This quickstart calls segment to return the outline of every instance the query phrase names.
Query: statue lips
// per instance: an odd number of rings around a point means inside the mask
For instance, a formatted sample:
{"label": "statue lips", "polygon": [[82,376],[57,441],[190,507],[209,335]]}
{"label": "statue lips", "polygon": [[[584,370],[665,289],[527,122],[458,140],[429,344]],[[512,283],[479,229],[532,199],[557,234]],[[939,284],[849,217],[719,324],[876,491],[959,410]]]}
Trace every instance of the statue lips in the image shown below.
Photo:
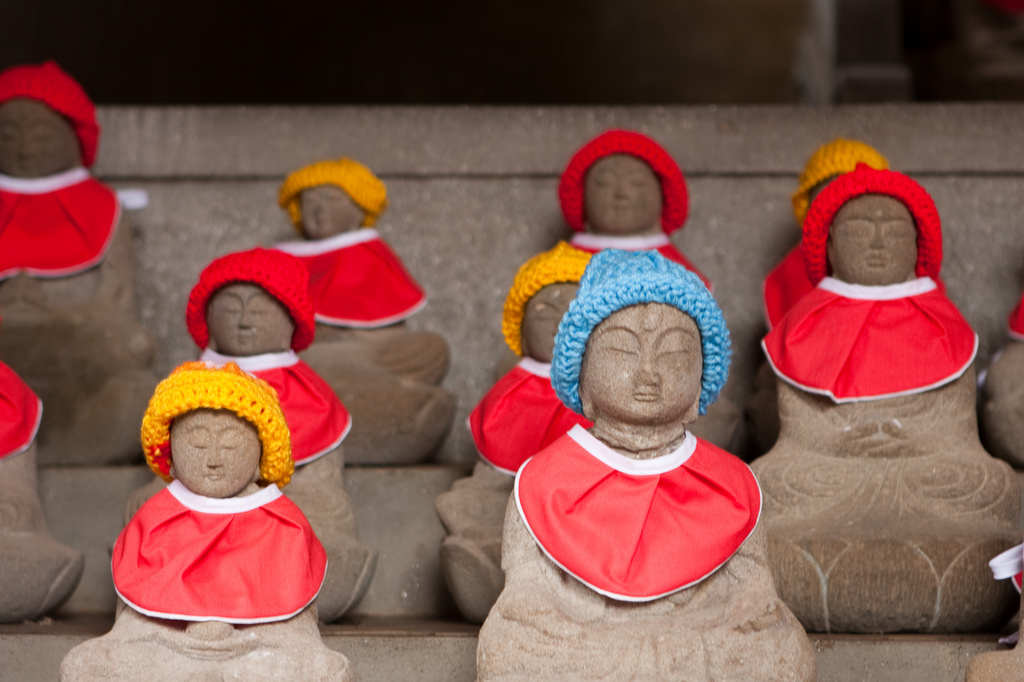
{"label": "statue lips", "polygon": [[661,388],[657,385],[645,385],[638,388],[634,391],[634,398],[637,402],[654,403],[660,402],[661,398]]}

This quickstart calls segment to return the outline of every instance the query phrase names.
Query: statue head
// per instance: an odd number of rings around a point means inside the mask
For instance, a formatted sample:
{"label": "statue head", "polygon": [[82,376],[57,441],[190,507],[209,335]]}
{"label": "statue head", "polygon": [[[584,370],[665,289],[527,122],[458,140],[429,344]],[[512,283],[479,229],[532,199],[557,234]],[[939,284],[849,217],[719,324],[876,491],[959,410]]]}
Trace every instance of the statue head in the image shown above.
{"label": "statue head", "polygon": [[279,205],[286,210],[297,231],[309,239],[323,239],[363,227],[372,227],[387,205],[386,187],[368,168],[350,158],[322,161],[304,167],[290,174],[279,190]]}
{"label": "statue head", "polygon": [[503,314],[503,333],[510,348],[518,355],[524,355],[545,363],[551,362],[555,336],[559,323],[576,293],[580,279],[592,255],[579,250],[564,242],[560,242],[553,249],[535,256],[521,266],[506,299]]}
{"label": "statue head", "polygon": [[816,284],[828,274],[846,282],[870,286],[881,286],[899,283],[915,277],[938,278],[942,256],[941,224],[934,202],[923,188],[905,175],[890,171],[878,171],[862,164],[853,172],[840,176],[828,185],[814,201],[805,220],[803,243],[809,280]]}
{"label": "statue head", "polygon": [[95,107],[79,84],[53,61],[38,65],[27,65],[12,67],[0,73],[0,173],[21,178],[45,177],[82,165],[91,166],[95,159],[100,131],[95,114]]}
{"label": "statue head", "polygon": [[648,425],[692,421],[716,400],[727,378],[731,355],[730,336],[719,306],[697,276],[654,252],[628,252],[608,250],[594,256],[581,281],[579,292],[562,321],[556,338],[551,381],[557,395],[567,406],[598,424],[601,419],[613,419],[627,424]]}
{"label": "statue head", "polygon": [[259,248],[248,251],[233,253],[214,260],[204,269],[190,295],[186,315],[187,327],[199,348],[210,348],[224,355],[247,356],[288,350],[301,351],[312,343],[315,332],[315,314],[308,290],[309,274],[304,264],[298,258],[280,251]]}
{"label": "statue head", "polygon": [[289,433],[276,393],[267,383],[241,370],[232,362],[222,368],[212,368],[201,362],[190,362],[180,366],[158,385],[146,411],[142,427],[142,444],[147,462],[154,472],[168,482],[177,479],[193,492],[208,497],[225,498],[237,495],[254,484],[263,485],[274,483],[283,488],[289,481],[294,470]]}
{"label": "statue head", "polygon": [[619,236],[644,235],[663,231],[670,234],[683,226],[688,212],[688,195],[685,180],[679,167],[663,148],[651,138],[632,131],[611,130],[591,140],[574,155],[561,177],[559,196],[565,220],[573,230]]}
{"label": "statue head", "polygon": [[888,160],[872,147],[860,141],[841,138],[837,138],[817,148],[808,160],[798,180],[798,188],[792,196],[792,205],[798,225],[802,225],[810,205],[819,192],[834,179],[840,175],[854,171],[858,164],[864,164],[877,170],[888,170]]}

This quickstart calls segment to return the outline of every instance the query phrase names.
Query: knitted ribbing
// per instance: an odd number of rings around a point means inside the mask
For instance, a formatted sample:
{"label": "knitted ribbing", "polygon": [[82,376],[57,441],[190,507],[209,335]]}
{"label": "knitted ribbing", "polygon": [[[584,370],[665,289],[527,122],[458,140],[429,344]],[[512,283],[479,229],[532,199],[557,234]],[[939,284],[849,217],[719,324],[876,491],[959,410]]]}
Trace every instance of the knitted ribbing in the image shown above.
{"label": "knitted ribbing", "polygon": [[610,130],[594,138],[580,149],[572,158],[562,175],[558,191],[563,215],[568,225],[575,231],[583,231],[585,224],[585,193],[586,175],[592,165],[602,158],[614,154],[628,154],[636,157],[648,164],[660,181],[663,200],[661,223],[665,233],[670,234],[682,227],[686,220],[688,212],[688,191],[682,171],[669,154],[654,140],[637,132],[622,130]]}
{"label": "knitted ribbing", "polygon": [[301,351],[312,343],[315,333],[315,312],[308,292],[309,272],[300,259],[281,251],[261,248],[247,251],[232,253],[214,260],[202,271],[199,281],[191,291],[186,312],[186,324],[193,339],[200,348],[205,349],[209,343],[209,331],[207,323],[207,305],[217,290],[228,284],[241,282],[256,284],[265,290],[287,309],[295,325],[291,346],[294,351]]}
{"label": "knitted ribbing", "polygon": [[277,484],[281,489],[289,482],[294,469],[291,451],[290,434],[275,391],[269,384],[243,371],[233,362],[221,368],[213,368],[202,362],[189,362],[181,365],[158,385],[150,401],[142,423],[141,438],[146,460],[152,470],[167,482],[173,480],[169,472],[173,456],[170,444],[170,426],[175,418],[197,409],[205,408],[230,410],[256,427],[262,446],[262,454],[259,467],[261,481]]}
{"label": "knitted ribbing", "polygon": [[302,233],[302,220],[300,194],[304,190],[323,185],[333,185],[343,190],[366,213],[362,226],[371,227],[387,206],[386,186],[367,167],[356,161],[348,158],[342,158],[337,160],[325,160],[308,165],[289,174],[280,189],[278,202],[280,206],[286,210],[296,230]]}
{"label": "knitted ribbing", "polygon": [[556,338],[551,374],[552,384],[558,396],[566,406],[582,415],[582,404],[579,393],[579,383],[582,361],[589,338],[595,327],[614,312],[635,304],[658,302],[674,306],[694,319],[700,331],[703,361],[699,414],[705,414],[708,406],[716,400],[727,379],[731,358],[730,335],[720,308],[708,290],[696,275],[655,252],[646,251],[634,252],[607,250],[594,255],[580,283],[580,289],[560,325]]}
{"label": "knitted ribbing", "polygon": [[810,202],[810,193],[819,184],[833,177],[854,171],[858,164],[862,163],[877,170],[887,170],[889,167],[887,159],[872,147],[860,141],[841,138],[837,138],[821,146],[812,154],[800,176],[798,188],[792,196],[793,209],[798,225],[803,225]]}
{"label": "knitted ribbing", "polygon": [[942,258],[942,239],[940,218],[932,198],[920,185],[905,175],[893,171],[873,169],[861,163],[853,172],[842,175],[833,181],[817,196],[811,206],[803,226],[803,246],[808,277],[815,286],[828,274],[827,251],[828,234],[837,213],[848,201],[862,195],[873,194],[889,196],[903,203],[912,215],[917,231],[917,257],[915,272],[918,277],[927,276],[937,280],[940,271]]}
{"label": "knitted ribbing", "polygon": [[95,161],[100,133],[100,128],[96,118],[95,106],[79,83],[64,71],[52,60],[39,65],[22,65],[9,68],[0,73],[0,104],[14,98],[27,98],[42,102],[69,120],[79,140],[83,166],[90,167]]}
{"label": "knitted ribbing", "polygon": [[560,242],[552,249],[535,256],[522,265],[519,269],[505,301],[503,312],[502,330],[508,346],[518,355],[522,355],[522,324],[526,305],[532,297],[544,287],[556,283],[579,283],[592,254],[577,249],[565,242]]}

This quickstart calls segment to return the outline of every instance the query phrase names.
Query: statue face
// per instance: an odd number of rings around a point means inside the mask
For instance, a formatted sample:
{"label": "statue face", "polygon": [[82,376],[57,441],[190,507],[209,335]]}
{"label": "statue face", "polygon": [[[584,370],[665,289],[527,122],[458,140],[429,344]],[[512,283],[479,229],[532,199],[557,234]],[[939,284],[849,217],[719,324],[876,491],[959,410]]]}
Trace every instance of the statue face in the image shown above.
{"label": "statue face", "polygon": [[196,494],[216,498],[233,497],[258,480],[262,446],[255,426],[228,410],[198,409],[176,418],[171,425],[171,475]]}
{"label": "statue face", "polygon": [[917,231],[909,210],[898,200],[883,195],[864,195],[847,202],[836,215],[829,233],[827,244],[827,255],[832,268],[832,276],[845,282],[870,286],[883,286],[907,281],[914,278],[917,258]]}
{"label": "statue face", "polygon": [[350,232],[361,227],[366,215],[362,208],[357,205],[345,191],[335,185],[321,185],[303,191],[300,195],[300,202],[304,235],[310,239],[322,239],[346,232]]}
{"label": "statue face", "polygon": [[581,370],[580,394],[586,416],[597,424],[614,423],[619,430],[641,430],[646,426],[659,426],[678,422],[687,423],[697,418],[701,388],[702,360],[701,341],[698,327],[691,317],[672,306],[660,302],[631,306],[615,312],[596,327],[588,342]]}
{"label": "statue face", "polygon": [[590,233],[619,236],[657,234],[661,232],[660,222],[663,200],[660,183],[653,171],[644,161],[628,154],[616,154],[601,159],[590,168],[586,176],[585,197],[586,230]]}
{"label": "statue face", "polygon": [[15,98],[0,105],[0,173],[19,178],[43,177],[62,172],[81,165],[81,150],[78,139],[70,122],[45,104],[27,98]]}
{"label": "statue face", "polygon": [[553,355],[554,341],[560,322],[579,288],[577,283],[555,283],[542,287],[526,304],[522,324],[522,340],[523,354],[541,362],[550,363]]}
{"label": "statue face", "polygon": [[233,356],[247,356],[286,351],[290,348],[295,326],[287,310],[279,301],[257,285],[249,283],[233,283],[220,288],[211,298],[207,307],[207,320],[210,336],[210,347],[220,353]]}

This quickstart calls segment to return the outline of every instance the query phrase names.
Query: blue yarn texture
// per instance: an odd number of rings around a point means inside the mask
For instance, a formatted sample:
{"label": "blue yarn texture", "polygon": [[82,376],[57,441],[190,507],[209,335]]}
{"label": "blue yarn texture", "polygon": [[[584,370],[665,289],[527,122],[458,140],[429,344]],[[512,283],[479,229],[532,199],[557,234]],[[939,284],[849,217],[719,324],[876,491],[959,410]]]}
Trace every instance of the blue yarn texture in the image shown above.
{"label": "blue yarn texture", "polygon": [[703,366],[698,414],[705,415],[707,407],[716,400],[727,379],[731,358],[731,342],[730,335],[720,308],[708,290],[696,275],[654,251],[629,252],[616,250],[605,250],[595,255],[585,270],[577,295],[562,319],[556,336],[551,373],[552,385],[559,399],[568,407],[578,413],[583,413],[579,390],[581,366],[589,337],[597,325],[613,313],[632,305],[656,302],[672,305],[694,319],[701,334]]}

